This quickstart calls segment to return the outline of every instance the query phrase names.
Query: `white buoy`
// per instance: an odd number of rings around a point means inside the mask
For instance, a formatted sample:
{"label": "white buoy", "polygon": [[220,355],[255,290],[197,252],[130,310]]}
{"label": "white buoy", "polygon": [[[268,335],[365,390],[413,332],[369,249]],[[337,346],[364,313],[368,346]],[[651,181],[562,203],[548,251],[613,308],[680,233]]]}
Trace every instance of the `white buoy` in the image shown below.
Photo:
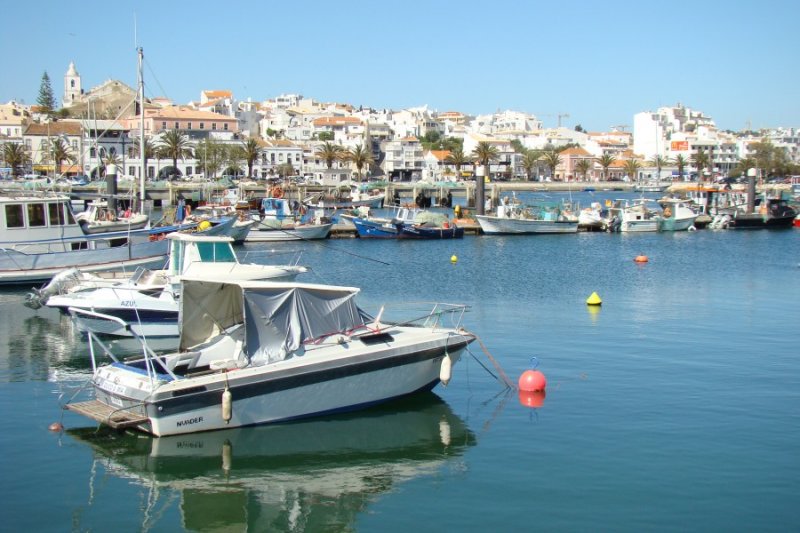
{"label": "white buoy", "polygon": [[222,417],[225,422],[229,423],[232,417],[232,395],[227,386],[222,395]]}
{"label": "white buoy", "polygon": [[442,361],[440,369],[440,380],[442,384],[446,386],[449,382],[451,378],[452,370],[452,363],[451,359],[447,353]]}

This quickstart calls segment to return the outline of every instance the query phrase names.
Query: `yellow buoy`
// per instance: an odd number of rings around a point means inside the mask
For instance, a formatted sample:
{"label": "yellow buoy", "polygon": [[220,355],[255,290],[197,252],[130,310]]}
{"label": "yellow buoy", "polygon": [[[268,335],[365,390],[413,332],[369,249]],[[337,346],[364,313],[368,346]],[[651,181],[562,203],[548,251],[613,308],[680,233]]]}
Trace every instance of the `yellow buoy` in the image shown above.
{"label": "yellow buoy", "polygon": [[594,291],[586,301],[586,304],[592,306],[598,306],[602,305],[602,301],[598,294]]}
{"label": "yellow buoy", "polygon": [[207,220],[203,220],[198,224],[197,228],[199,231],[203,231],[208,229],[213,225]]}
{"label": "yellow buoy", "polygon": [[453,254],[450,259],[451,263],[457,263],[458,259],[456,255],[454,254]]}

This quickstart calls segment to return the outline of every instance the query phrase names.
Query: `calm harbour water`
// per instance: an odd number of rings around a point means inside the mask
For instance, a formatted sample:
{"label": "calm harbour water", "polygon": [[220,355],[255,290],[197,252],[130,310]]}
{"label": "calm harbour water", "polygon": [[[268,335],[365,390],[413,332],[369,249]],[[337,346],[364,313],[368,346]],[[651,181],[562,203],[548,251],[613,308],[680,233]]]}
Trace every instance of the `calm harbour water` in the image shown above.
{"label": "calm harbour water", "polygon": [[[247,244],[239,250],[244,261],[285,262],[297,257],[314,272],[305,280],[363,287],[358,301],[369,311],[408,300],[471,304],[463,324],[476,333],[514,382],[536,355],[548,380],[547,397],[539,409],[525,407],[480,366],[491,367],[477,342],[455,367],[452,383],[429,394],[342,417],[165,439],[95,430],[93,423],[69,413],[63,415],[65,434],[48,433],[48,424],[60,420],[59,394],[71,394],[90,374],[87,348],[68,320],[49,310],[32,311],[21,306],[26,290],[0,290],[0,468],[5,478],[0,491],[0,529],[11,531],[122,530],[397,531],[442,529],[472,531],[522,530],[577,531],[795,531],[800,529],[800,309],[800,231],[701,231],[670,234],[581,234],[574,236],[469,237],[451,242],[382,242],[337,239],[318,243]],[[584,301],[595,290],[605,302],[600,309],[589,309]],[[651,261],[635,265],[633,257],[644,253]]]}

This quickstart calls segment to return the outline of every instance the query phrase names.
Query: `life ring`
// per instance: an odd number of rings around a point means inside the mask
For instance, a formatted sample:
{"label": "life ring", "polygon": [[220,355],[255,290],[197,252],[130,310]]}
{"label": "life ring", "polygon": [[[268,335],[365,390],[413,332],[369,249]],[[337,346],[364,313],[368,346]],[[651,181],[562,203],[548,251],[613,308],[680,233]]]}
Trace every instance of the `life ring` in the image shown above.
{"label": "life ring", "polygon": [[663,213],[664,217],[669,218],[672,216],[672,212],[670,208],[669,207],[665,207],[667,208],[664,208]]}
{"label": "life ring", "polygon": [[272,197],[280,199],[281,198],[283,198],[284,192],[282,188],[277,186],[273,188],[271,193]]}

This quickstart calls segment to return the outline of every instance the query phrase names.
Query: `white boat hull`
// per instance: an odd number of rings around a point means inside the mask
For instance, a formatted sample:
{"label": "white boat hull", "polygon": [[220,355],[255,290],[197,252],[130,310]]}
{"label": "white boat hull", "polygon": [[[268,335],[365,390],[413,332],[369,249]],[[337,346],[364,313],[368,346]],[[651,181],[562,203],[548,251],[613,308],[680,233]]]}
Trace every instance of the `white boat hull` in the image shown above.
{"label": "white boat hull", "polygon": [[333,225],[331,222],[326,224],[296,226],[289,228],[269,228],[262,225],[250,231],[246,238],[246,242],[269,242],[282,241],[305,240],[314,240],[327,238]]}
{"label": "white boat hull", "polygon": [[482,230],[485,234],[553,234],[576,233],[578,228],[578,220],[573,220],[557,221],[543,220],[508,218],[484,215],[476,215]]}

